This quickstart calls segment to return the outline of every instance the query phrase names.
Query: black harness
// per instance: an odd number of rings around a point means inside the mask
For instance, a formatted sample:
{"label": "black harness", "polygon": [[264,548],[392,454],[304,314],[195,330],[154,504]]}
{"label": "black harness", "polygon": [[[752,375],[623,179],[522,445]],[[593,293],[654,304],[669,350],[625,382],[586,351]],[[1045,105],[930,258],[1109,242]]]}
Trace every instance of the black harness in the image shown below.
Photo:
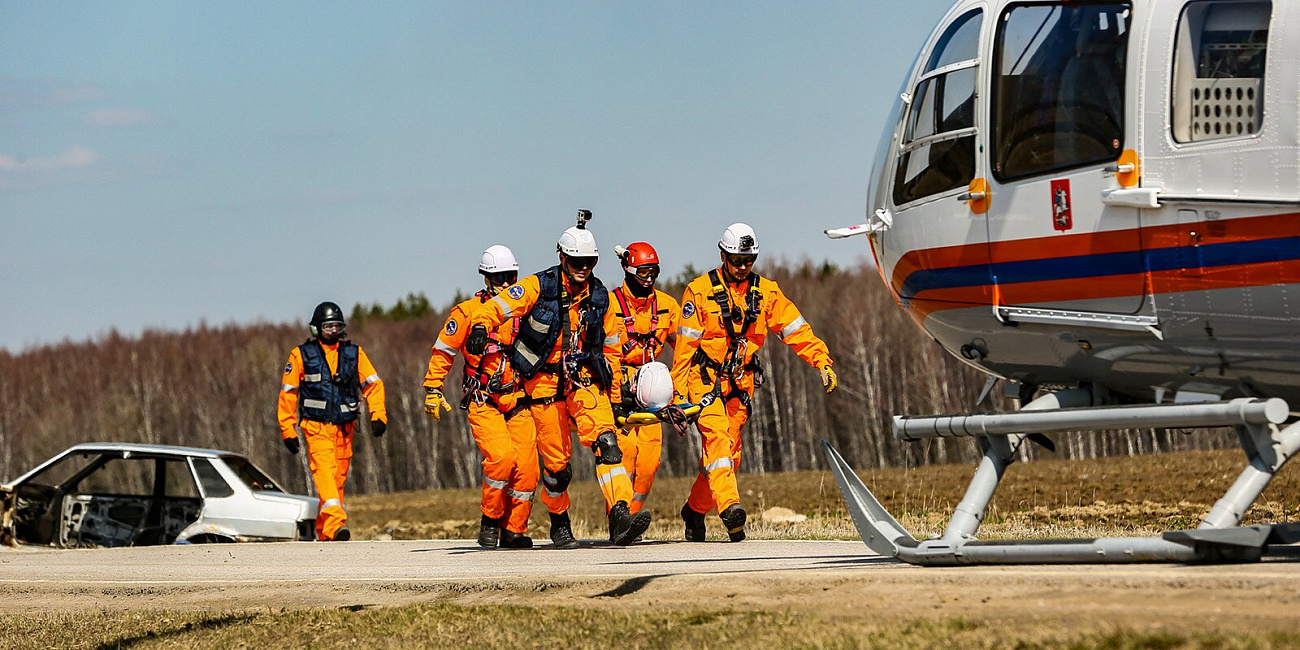
{"label": "black harness", "polygon": [[[726,400],[737,399],[748,408],[750,401],[749,394],[738,387],[738,380],[746,371],[756,374],[756,387],[761,385],[763,371],[758,357],[754,356],[749,363],[745,363],[745,354],[748,344],[747,335],[761,313],[762,294],[759,288],[760,276],[751,272],[746,280],[749,284],[745,299],[744,309],[731,304],[730,296],[716,269],[708,272],[713,291],[710,299],[718,303],[720,316],[728,336],[728,349],[721,362],[714,361],[698,347],[691,361],[700,367],[702,381],[706,384],[713,384],[713,389],[701,398],[701,405],[705,407],[720,397]],[[724,397],[721,391],[722,379],[725,377],[731,380],[732,389]],[[717,375],[716,382],[710,375],[710,370]]]}

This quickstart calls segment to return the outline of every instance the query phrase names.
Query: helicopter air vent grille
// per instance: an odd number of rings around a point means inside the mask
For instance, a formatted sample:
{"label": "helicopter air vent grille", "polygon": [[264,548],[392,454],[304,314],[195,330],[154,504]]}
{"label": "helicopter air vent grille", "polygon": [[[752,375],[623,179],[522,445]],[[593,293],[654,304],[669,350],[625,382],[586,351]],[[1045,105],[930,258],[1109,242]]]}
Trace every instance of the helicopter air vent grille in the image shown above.
{"label": "helicopter air vent grille", "polygon": [[1258,131],[1262,122],[1260,95],[1261,78],[1212,78],[1194,80],[1192,88],[1192,141],[1198,141],[1240,136],[1252,135]]}

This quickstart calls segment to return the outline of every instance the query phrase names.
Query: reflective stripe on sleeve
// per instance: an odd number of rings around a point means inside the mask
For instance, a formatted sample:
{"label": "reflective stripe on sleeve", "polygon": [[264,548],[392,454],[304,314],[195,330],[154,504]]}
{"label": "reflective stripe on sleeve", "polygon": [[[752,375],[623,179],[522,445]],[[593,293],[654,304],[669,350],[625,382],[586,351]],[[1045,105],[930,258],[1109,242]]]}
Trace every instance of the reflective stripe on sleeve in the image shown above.
{"label": "reflective stripe on sleeve", "polygon": [[341,500],[337,499],[330,499],[325,501],[321,505],[322,509],[326,508],[335,507],[342,508],[342,504]]}
{"label": "reflective stripe on sleeve", "polygon": [[326,408],[327,404],[326,400],[304,399],[302,402],[302,406],[306,408],[311,408],[322,409]]}
{"label": "reflective stripe on sleeve", "polygon": [[677,333],[679,337],[694,339],[699,339],[703,333],[702,331],[683,326],[680,326]]}
{"label": "reflective stripe on sleeve", "polygon": [[801,315],[787,326],[781,330],[782,339],[787,338],[795,333],[798,329],[807,324],[806,320]]}
{"label": "reflective stripe on sleeve", "polygon": [[493,302],[497,304],[503,317],[507,319],[512,316],[512,310],[508,303],[499,296],[493,297]]}
{"label": "reflective stripe on sleeve", "polygon": [[298,392],[298,386],[291,385],[287,384],[282,384],[282,392]]}
{"label": "reflective stripe on sleeve", "polygon": [[551,498],[559,498],[563,496],[564,492],[560,492],[554,491],[548,486],[544,485],[543,489],[547,496]]}
{"label": "reflective stripe on sleeve", "polygon": [[435,341],[434,349],[445,353],[453,357],[457,356],[459,350],[452,346],[447,344],[440,338]]}
{"label": "reflective stripe on sleeve", "polygon": [[608,336],[604,339],[604,345],[609,346],[617,346],[620,342],[620,336],[616,334]]}
{"label": "reflective stripe on sleeve", "polygon": [[509,491],[509,497],[517,501],[524,501],[522,502],[532,501],[534,496],[533,492],[524,492],[513,489]]}
{"label": "reflective stripe on sleeve", "polygon": [[608,472],[602,475],[598,476],[598,482],[602,487],[612,481],[618,475],[627,476],[627,473],[625,468],[621,466],[616,466]]}
{"label": "reflective stripe on sleeve", "polygon": [[706,465],[705,464],[704,471],[709,472],[723,468],[734,468],[733,462],[730,457],[724,457]]}
{"label": "reflective stripe on sleeve", "polygon": [[369,385],[373,383],[378,382],[380,378],[377,374],[373,374],[365,378],[365,379],[362,383],[363,386]]}
{"label": "reflective stripe on sleeve", "polygon": [[507,480],[494,480],[484,477],[483,481],[486,486],[500,490],[506,489],[509,484]]}

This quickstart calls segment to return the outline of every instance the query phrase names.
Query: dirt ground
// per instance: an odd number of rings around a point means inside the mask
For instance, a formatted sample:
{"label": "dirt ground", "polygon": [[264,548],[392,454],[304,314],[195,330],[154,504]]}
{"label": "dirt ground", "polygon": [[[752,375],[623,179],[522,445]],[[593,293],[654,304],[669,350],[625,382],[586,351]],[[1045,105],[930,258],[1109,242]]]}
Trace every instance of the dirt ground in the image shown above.
{"label": "dirt ground", "polygon": [[1276,557],[1257,564],[1209,566],[1145,565],[1134,566],[917,568],[874,555],[859,542],[757,541],[739,544],[660,542],[624,549],[597,543],[578,551],[477,551],[471,541],[365,542],[331,545],[307,543],[66,551],[0,551],[0,615],[14,614],[170,610],[229,611],[392,607],[428,603],[672,612],[722,609],[889,622],[958,620],[996,626],[1064,631],[1112,628],[1248,633],[1295,631],[1300,616],[1300,560]]}

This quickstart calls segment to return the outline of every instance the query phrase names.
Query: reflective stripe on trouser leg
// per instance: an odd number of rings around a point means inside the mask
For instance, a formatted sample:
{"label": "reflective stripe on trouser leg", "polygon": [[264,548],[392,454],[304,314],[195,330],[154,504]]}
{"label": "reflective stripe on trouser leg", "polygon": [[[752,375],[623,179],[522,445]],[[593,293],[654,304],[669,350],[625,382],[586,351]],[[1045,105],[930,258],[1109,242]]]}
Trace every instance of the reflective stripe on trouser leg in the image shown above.
{"label": "reflective stripe on trouser leg", "polygon": [[[541,460],[542,467],[551,472],[561,471],[570,462],[572,454],[572,441],[567,407],[564,401],[558,400],[548,404],[531,404],[530,411],[536,431],[537,454]],[[571,505],[567,491],[559,492],[547,489],[549,477],[542,472],[540,498],[551,514],[565,513]],[[555,376],[548,373],[539,373],[533,378],[526,381],[525,390],[530,396],[545,397],[554,394],[557,384]]]}
{"label": "reflective stripe on trouser leg", "polygon": [[[739,467],[741,451],[740,433],[747,416],[747,409],[737,400],[717,400],[701,412],[697,425],[702,437],[703,454],[701,465],[702,476],[696,479],[689,502],[691,508],[699,512],[706,512],[714,506],[720,512],[731,505],[739,502],[739,497],[735,470]],[[704,499],[702,479],[706,479],[711,499]]]}
{"label": "reflective stripe on trouser leg", "polygon": [[507,427],[516,459],[516,463],[511,478],[506,505],[507,512],[503,524],[505,528],[511,532],[522,534],[527,532],[533,497],[539,481],[538,455],[535,426],[530,412],[525,410],[507,421]]}
{"label": "reflective stripe on trouser leg", "polygon": [[607,508],[619,501],[623,501],[630,504],[632,496],[632,484],[626,470],[621,465],[615,466],[596,464],[596,471],[597,480],[601,490],[605,497]]}
{"label": "reflective stripe on trouser leg", "polygon": [[351,435],[348,427],[304,420],[300,424],[307,447],[310,469],[320,503],[320,507],[316,522],[317,539],[330,540],[346,523],[347,515],[343,505],[343,486],[346,480],[351,454]]}
{"label": "reflective stripe on trouser leg", "polygon": [[483,474],[481,508],[483,515],[492,519],[499,519],[505,515],[507,504],[506,491],[513,473],[516,461],[505,419],[499,410],[489,404],[471,403],[468,410],[469,421],[475,442],[482,456],[482,470]]}
{"label": "reflective stripe on trouser leg", "polygon": [[637,440],[637,449],[634,468],[631,472],[634,492],[633,501],[630,505],[630,512],[635,513],[641,510],[651,490],[661,460],[663,425],[658,423],[634,429]]}

